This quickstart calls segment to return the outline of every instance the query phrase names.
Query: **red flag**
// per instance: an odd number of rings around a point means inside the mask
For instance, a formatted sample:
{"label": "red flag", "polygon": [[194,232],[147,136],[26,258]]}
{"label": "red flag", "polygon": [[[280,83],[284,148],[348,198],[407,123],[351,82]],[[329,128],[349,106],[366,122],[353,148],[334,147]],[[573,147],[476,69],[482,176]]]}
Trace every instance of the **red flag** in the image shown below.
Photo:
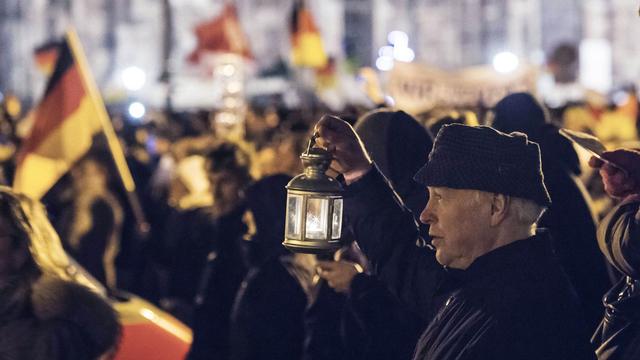
{"label": "red flag", "polygon": [[202,53],[207,51],[216,52],[235,53],[243,56],[247,58],[252,58],[252,54],[250,48],[248,40],[242,29],[237,15],[237,11],[234,5],[227,3],[220,15],[212,20],[203,23],[197,26],[195,30],[197,38],[197,47],[188,57],[189,61],[193,62],[197,62]]}

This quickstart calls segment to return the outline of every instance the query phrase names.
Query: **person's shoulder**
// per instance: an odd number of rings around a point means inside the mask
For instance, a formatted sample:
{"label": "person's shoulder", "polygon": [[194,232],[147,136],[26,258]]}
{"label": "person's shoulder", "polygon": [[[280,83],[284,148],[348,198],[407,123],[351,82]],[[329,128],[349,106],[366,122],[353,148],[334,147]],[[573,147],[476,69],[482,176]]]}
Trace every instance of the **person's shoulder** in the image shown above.
{"label": "person's shoulder", "polygon": [[253,311],[265,311],[271,309],[278,308],[282,309],[285,307],[298,308],[306,306],[306,296],[300,285],[286,270],[281,264],[275,262],[271,262],[258,268],[252,269],[245,278],[240,286],[237,301],[239,307]]}
{"label": "person's shoulder", "polygon": [[100,313],[106,318],[111,319],[115,319],[115,312],[107,300],[87,287],[77,283],[61,279],[54,276],[43,276],[32,285],[31,300],[34,315],[41,320],[46,320],[62,318],[66,318],[78,320],[83,320],[96,317]]}

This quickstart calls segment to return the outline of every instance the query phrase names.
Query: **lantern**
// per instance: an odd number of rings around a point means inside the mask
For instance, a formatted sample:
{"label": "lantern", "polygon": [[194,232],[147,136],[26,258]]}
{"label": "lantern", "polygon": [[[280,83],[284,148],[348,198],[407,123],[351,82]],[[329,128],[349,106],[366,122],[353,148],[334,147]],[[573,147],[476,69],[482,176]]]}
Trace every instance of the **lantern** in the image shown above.
{"label": "lantern", "polygon": [[293,178],[287,185],[287,196],[285,238],[283,245],[292,252],[321,254],[330,253],[341,247],[341,240],[343,204],[343,196],[344,190],[339,182],[325,174],[332,160],[331,154],[322,148],[314,147],[316,136],[315,134],[309,142],[307,149],[300,157],[304,167],[304,173]]}

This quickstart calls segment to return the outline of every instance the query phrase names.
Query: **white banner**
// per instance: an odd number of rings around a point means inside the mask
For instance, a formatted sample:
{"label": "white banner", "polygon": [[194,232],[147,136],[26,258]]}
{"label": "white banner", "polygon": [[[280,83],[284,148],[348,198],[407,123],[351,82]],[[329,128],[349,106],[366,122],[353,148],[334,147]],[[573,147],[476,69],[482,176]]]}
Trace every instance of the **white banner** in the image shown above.
{"label": "white banner", "polygon": [[445,71],[421,64],[396,62],[394,68],[391,72],[387,86],[388,93],[395,101],[396,108],[415,114],[431,110],[436,107],[471,108],[480,105],[487,107],[491,107],[509,93],[525,91],[535,93],[537,75],[534,67],[522,64],[513,72],[506,74],[498,73],[490,66],[483,66],[471,67],[456,71]]}

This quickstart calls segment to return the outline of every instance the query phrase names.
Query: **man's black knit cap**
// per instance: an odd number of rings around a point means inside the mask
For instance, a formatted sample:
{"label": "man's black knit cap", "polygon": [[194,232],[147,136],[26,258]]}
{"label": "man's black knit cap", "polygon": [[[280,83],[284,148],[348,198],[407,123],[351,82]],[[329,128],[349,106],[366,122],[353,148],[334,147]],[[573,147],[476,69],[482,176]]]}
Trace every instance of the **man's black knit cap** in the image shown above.
{"label": "man's black knit cap", "polygon": [[485,126],[470,126],[458,124],[445,125],[439,132],[427,162],[414,177],[414,180],[426,186],[479,190],[532,200],[542,206],[548,207],[551,201],[543,180],[540,151],[537,143],[528,140],[527,135],[517,132],[506,134]]}

